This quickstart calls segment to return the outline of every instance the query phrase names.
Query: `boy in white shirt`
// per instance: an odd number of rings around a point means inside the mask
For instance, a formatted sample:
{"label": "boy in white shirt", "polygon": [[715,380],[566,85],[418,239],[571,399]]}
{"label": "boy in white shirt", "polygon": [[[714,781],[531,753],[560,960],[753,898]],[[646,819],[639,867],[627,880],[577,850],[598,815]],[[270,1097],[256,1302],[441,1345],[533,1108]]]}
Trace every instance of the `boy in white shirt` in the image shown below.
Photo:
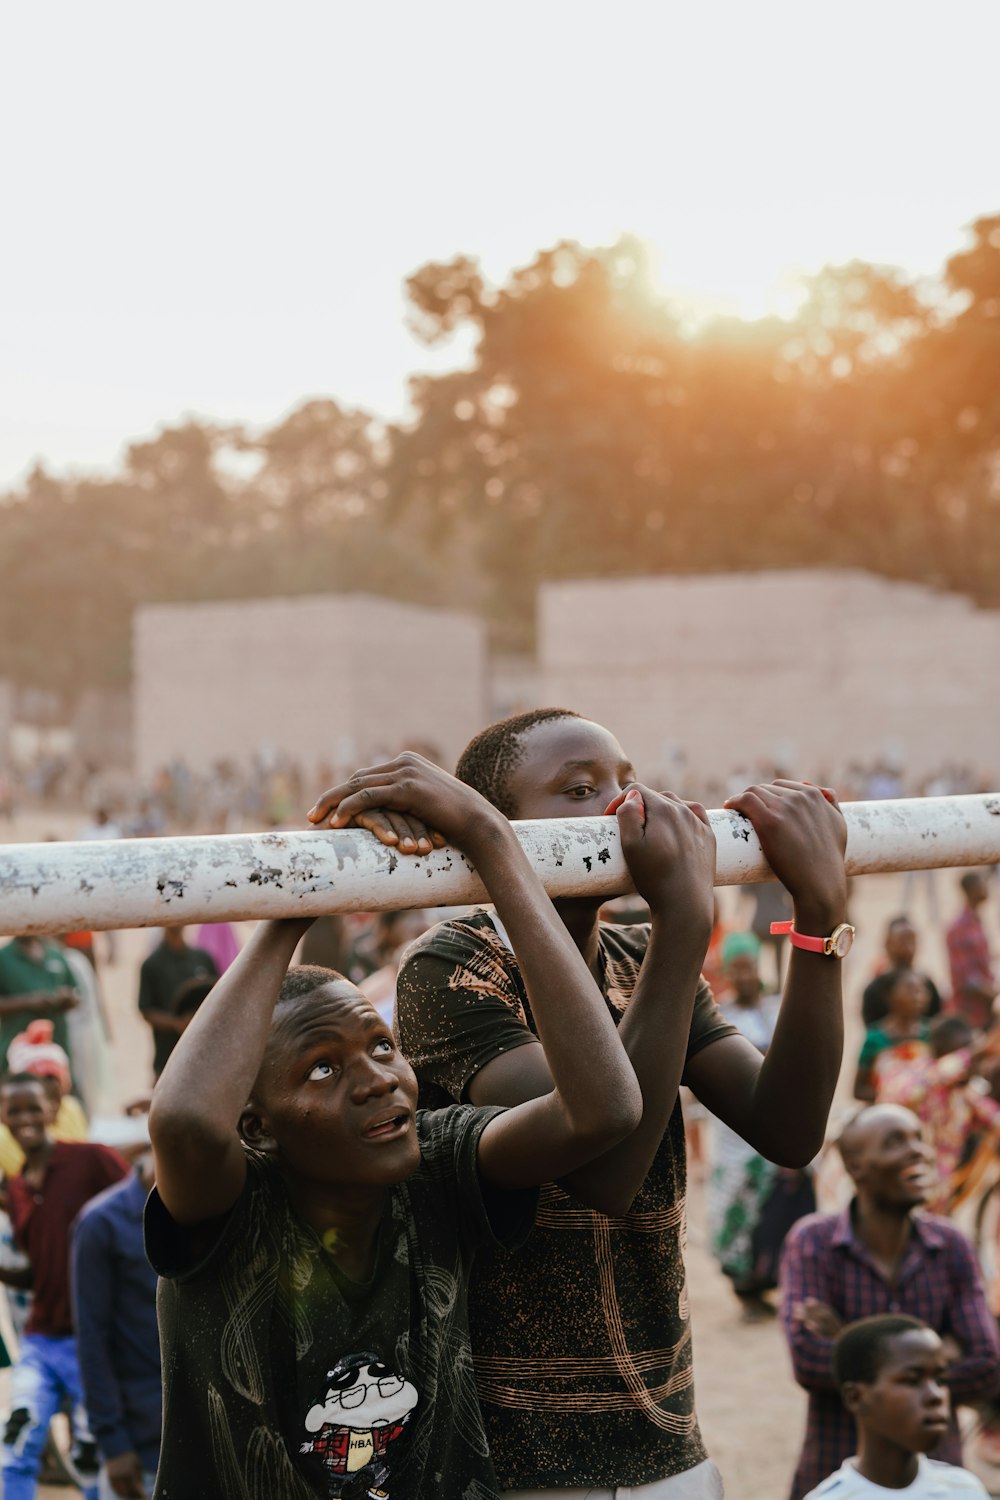
{"label": "boy in white shirt", "polygon": [[976,1476],[965,1469],[934,1461],[926,1456],[948,1429],[949,1395],[944,1380],[948,1360],[942,1341],[928,1326],[913,1317],[895,1316],[869,1317],[846,1327],[836,1339],[833,1356],[834,1374],[842,1400],[857,1422],[858,1453],[808,1495],[805,1500],[948,1500],[989,1494]]}

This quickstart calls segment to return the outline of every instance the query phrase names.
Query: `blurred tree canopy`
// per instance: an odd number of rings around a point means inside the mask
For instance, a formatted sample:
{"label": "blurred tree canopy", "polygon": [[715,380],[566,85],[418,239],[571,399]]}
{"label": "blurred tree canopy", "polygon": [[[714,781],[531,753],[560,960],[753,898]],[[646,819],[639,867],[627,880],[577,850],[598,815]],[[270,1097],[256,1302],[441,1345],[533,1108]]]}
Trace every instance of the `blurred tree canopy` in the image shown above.
{"label": "blurred tree canopy", "polygon": [[857,263],[825,270],[809,284],[796,320],[718,320],[694,330],[654,288],[643,248],[630,240],[596,251],[568,241],[542,253],[497,289],[467,257],[422,268],[408,282],[411,327],[429,346],[470,331],[476,348],[471,367],[413,380],[413,422],[393,429],[331,400],[312,400],[263,433],[190,421],[130,446],[119,472],[107,477],[57,478],[40,469],[0,500],[0,677],[64,694],[128,682],[131,612],[138,603],[353,590],[483,610],[499,644],[516,648],[530,644],[535,588],[545,578],[814,566],[855,566],[962,591],[984,604],[1000,607],[1000,215],[976,222],[970,247],[951,257],[937,283],[914,286],[895,270]]}

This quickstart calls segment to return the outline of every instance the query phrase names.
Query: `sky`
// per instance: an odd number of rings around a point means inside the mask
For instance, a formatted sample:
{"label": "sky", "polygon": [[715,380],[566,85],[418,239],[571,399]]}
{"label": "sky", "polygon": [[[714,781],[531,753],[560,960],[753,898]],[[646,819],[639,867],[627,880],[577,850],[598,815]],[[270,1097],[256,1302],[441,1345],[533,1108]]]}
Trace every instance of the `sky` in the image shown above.
{"label": "sky", "polygon": [[306,398],[323,394],[390,418],[406,416],[408,375],[455,364],[468,349],[425,350],[405,329],[404,278],[425,262],[472,254],[495,281],[562,237],[600,246],[631,232],[653,246],[664,290],[700,306],[752,316],[787,308],[796,277],[854,257],[931,275],[965,242],[971,220],[1000,209],[996,83],[1000,11],[994,0],[810,0],[719,3],[666,0],[419,0],[419,4],[162,0],[58,0],[3,8],[0,28],[0,490],[18,482],[38,460],[57,471],[113,469],[126,444],[188,414],[269,426]]}

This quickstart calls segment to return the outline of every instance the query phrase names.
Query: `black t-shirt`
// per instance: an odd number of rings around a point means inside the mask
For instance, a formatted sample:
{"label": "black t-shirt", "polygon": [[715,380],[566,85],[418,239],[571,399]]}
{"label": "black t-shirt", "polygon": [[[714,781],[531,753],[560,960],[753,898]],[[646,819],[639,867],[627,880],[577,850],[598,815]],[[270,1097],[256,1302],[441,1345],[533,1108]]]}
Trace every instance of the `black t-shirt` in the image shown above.
{"label": "black t-shirt", "polygon": [[[502,1489],[572,1486],[636,1486],[685,1472],[706,1458],[694,1406],[691,1342],[684,1263],[686,1172],[683,1122],[678,1102],[647,1177],[627,1217],[611,1218],[584,1207],[554,1184],[543,1187],[534,1235],[516,1258],[484,1253],[477,1262],[469,1298],[477,1383],[498,1480]],[[488,912],[435,926],[407,950],[398,982],[396,1018],[401,1047],[417,1073],[424,1103],[461,1100],[474,1073],[499,1054],[538,1040],[517,961]],[[619,1022],[630,1000],[649,940],[650,926],[600,925],[601,987],[613,1017]],[[688,1059],[713,1042],[732,1035],[703,979],[698,987],[687,1050]]]}
{"label": "black t-shirt", "polygon": [[[178,1013],[178,996],[184,986],[197,979],[212,980],[218,979],[218,971],[214,960],[208,952],[195,947],[175,949],[162,942],[145,960],[141,966],[138,1004],[140,1011],[160,1011],[172,1015]],[[154,1073],[158,1078],[179,1037],[173,1032],[154,1030]]]}
{"label": "black t-shirt", "polygon": [[[862,1005],[862,1018],[866,1027],[871,1028],[886,1017],[889,1013],[888,997],[895,981],[901,971],[897,969],[888,969],[871,980],[863,992]],[[941,1013],[942,1003],[940,993],[932,980],[927,975],[921,975],[928,987],[930,997],[926,1015],[927,1020]]]}
{"label": "black t-shirt", "polygon": [[161,1278],[158,1301],[164,1384],[163,1437],[155,1500],[337,1500],[383,1493],[391,1500],[494,1500],[497,1494],[475,1388],[467,1319],[467,1285],[477,1247],[515,1247],[530,1230],[537,1195],[494,1191],[480,1184],[475,1163],[481,1129],[498,1111],[463,1107],[417,1114],[422,1163],[414,1176],[392,1190],[380,1233],[373,1279],[362,1287],[343,1276],[316,1234],[293,1215],[279,1170],[263,1156],[248,1153],[248,1181],[210,1254],[192,1267],[192,1237],[170,1218],[154,1190],[146,1214],[147,1251]]}

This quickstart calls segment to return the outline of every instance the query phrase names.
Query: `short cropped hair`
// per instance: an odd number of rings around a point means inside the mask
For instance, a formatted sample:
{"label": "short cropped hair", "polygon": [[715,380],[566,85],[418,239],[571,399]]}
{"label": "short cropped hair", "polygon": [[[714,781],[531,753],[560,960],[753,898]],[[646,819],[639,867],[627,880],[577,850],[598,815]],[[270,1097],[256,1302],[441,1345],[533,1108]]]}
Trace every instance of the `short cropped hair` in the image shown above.
{"label": "short cropped hair", "polygon": [[965,872],[960,878],[959,883],[964,893],[968,895],[985,884],[986,878],[985,873],[977,869]]}
{"label": "short cropped hair", "polygon": [[873,1383],[887,1359],[887,1345],[893,1339],[906,1333],[928,1331],[928,1325],[917,1319],[906,1315],[881,1315],[866,1318],[848,1325],[836,1338],[833,1351],[833,1374],[839,1390],[848,1382]]}
{"label": "short cropped hair", "polygon": [[348,982],[342,974],[335,970],[318,965],[298,965],[289,968],[282,982],[276,1004],[281,1005],[294,1001],[328,984],[342,982]]}
{"label": "short cropped hair", "polygon": [[459,757],[455,772],[457,779],[470,786],[508,818],[512,818],[517,810],[509,789],[509,776],[519,763],[522,755],[521,743],[525,734],[536,725],[559,719],[579,719],[582,715],[564,708],[549,707],[537,709],[510,716],[488,727],[473,738]]}

